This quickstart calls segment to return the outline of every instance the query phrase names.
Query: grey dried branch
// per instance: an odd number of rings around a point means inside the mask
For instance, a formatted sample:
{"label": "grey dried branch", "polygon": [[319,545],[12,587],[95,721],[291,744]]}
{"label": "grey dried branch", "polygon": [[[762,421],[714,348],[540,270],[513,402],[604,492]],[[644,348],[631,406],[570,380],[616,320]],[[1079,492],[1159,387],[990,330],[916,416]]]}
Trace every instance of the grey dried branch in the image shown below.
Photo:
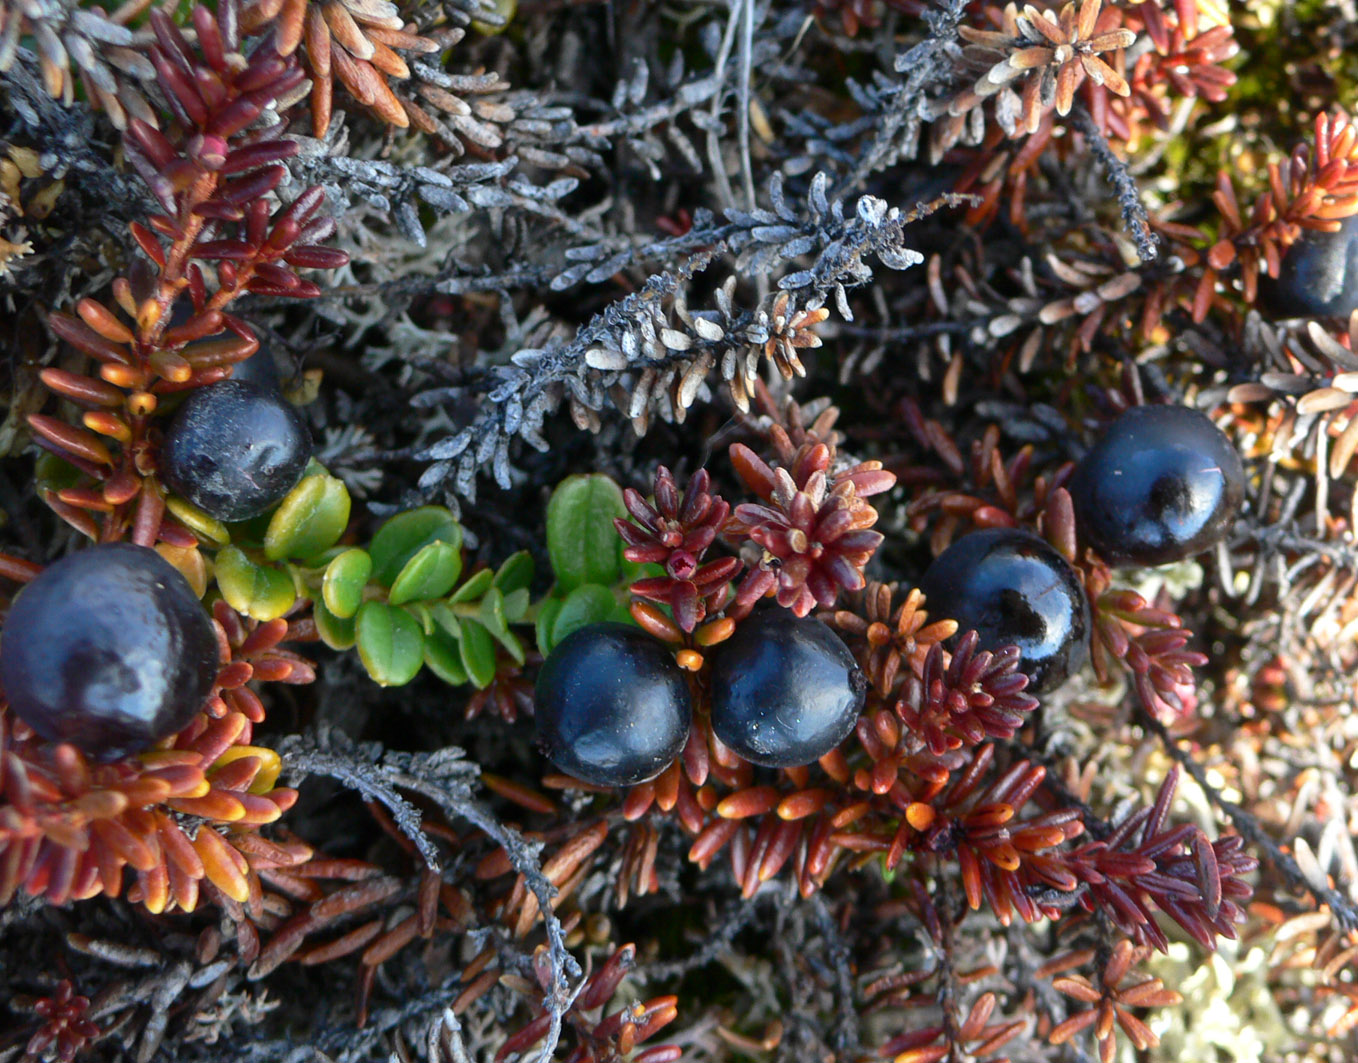
{"label": "grey dried branch", "polygon": [[969,0],[945,0],[936,8],[930,7],[923,17],[930,28],[928,38],[896,57],[895,70],[908,75],[898,84],[877,88],[874,94],[881,105],[876,132],[858,156],[852,169],[836,186],[833,195],[838,199],[857,189],[865,178],[903,158],[914,158],[918,152],[920,132],[926,118],[929,93],[952,81],[954,69],[953,62],[959,27],[965,15]]}
{"label": "grey dried branch", "polygon": [[1085,138],[1089,148],[1105,171],[1109,182],[1115,190],[1124,224],[1134,238],[1142,264],[1156,259],[1159,236],[1151,229],[1148,215],[1135,180],[1126,164],[1115,154],[1090,114],[1083,106],[1073,110],[1072,122]]}
{"label": "grey dried branch", "polygon": [[[844,319],[853,319],[846,292],[873,279],[869,257],[891,270],[904,270],[923,259],[903,244],[909,216],[874,197],[864,196],[851,208],[827,198],[828,177],[820,173],[811,183],[806,207],[799,213],[786,202],[778,179],[768,189],[772,210],[728,211],[729,225],[707,235],[716,245],[693,256],[677,271],[652,276],[641,289],[605,308],[565,343],[515,352],[510,362],[478,386],[484,389],[481,408],[470,426],[429,446],[417,456],[432,463],[418,481],[424,498],[438,490],[472,499],[477,471],[487,465],[501,487],[509,486],[509,446],[516,437],[545,450],[540,431],[544,418],[563,401],[569,401],[577,424],[585,428],[609,397],[642,433],[653,414],[678,422],[693,401],[706,394],[706,377],[718,367],[739,407],[763,357],[778,359],[795,372],[787,351],[813,345],[803,331],[831,299]],[[777,277],[777,289],[750,311],[735,307],[730,287],[717,291],[715,310],[689,310],[685,296],[686,284],[724,251],[730,251],[737,275]],[[785,272],[791,259],[812,258],[810,267]]]}

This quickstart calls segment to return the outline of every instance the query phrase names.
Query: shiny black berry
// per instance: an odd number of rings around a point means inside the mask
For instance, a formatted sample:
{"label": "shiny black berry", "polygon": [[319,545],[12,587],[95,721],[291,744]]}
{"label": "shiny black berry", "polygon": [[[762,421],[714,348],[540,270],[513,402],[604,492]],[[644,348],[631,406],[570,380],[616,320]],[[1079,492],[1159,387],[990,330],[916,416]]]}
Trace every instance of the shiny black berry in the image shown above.
{"label": "shiny black berry", "polygon": [[739,624],[734,634],[711,651],[711,726],[719,739],[746,760],[767,767],[792,767],[810,764],[837,747],[853,730],[863,704],[868,682],[848,649],[830,628],[811,618],[800,619],[781,607],[756,611]]}
{"label": "shiny black berry", "polygon": [[310,434],[299,412],[278,394],[247,381],[227,380],[195,390],[179,407],[166,429],[160,456],[160,472],[167,486],[217,520],[238,521],[257,515],[280,501],[299,481],[312,452]]}
{"label": "shiny black berry", "polygon": [[273,357],[267,348],[261,346],[254,354],[240,362],[234,364],[230,380],[252,383],[270,392],[277,392],[281,391],[279,372]]}
{"label": "shiny black berry", "polygon": [[1028,675],[1030,693],[1053,689],[1082,666],[1087,658],[1091,622],[1088,599],[1074,569],[1053,547],[1033,534],[1015,529],[987,529],[967,534],[948,547],[928,568],[918,585],[926,597],[925,607],[933,619],[950,618],[958,622],[960,632],[977,631],[979,650],[995,651],[1012,644],[1021,650],[1019,669]]}
{"label": "shiny black berry", "polygon": [[633,785],[654,778],[678,756],[687,739],[691,722],[691,695],[685,675],[669,650],[637,627],[618,623],[596,623],[575,631],[553,649],[541,669],[536,686],[534,711],[539,749],[562,771],[582,781],[609,786]]}
{"label": "shiny black berry", "polygon": [[70,742],[95,759],[109,760],[133,754],[184,728],[200,710],[218,672],[219,652],[213,624],[185,578],[153,550],[128,544],[104,544],[83,549],[50,566],[20,592],[6,619],[0,639],[0,682],[12,711],[44,739]]}
{"label": "shiny black berry", "polygon": [[1342,220],[1340,229],[1333,234],[1306,229],[1283,256],[1277,280],[1261,277],[1260,296],[1265,307],[1278,317],[1348,317],[1358,306],[1358,214]]}
{"label": "shiny black berry", "polygon": [[1156,565],[1181,560],[1201,552],[1222,540],[1238,513],[1244,494],[1244,474],[1240,457],[1226,436],[1201,412],[1182,406],[1144,406],[1131,408],[1117,418],[1080,463],[1069,485],[1080,535],[1109,563]]}

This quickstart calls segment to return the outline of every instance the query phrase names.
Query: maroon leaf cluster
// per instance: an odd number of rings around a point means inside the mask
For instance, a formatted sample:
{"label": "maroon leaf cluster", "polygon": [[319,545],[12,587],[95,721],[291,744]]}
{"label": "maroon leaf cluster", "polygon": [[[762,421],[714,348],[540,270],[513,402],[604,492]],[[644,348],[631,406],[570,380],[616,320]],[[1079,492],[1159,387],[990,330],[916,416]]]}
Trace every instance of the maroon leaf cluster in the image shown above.
{"label": "maroon leaf cluster", "polygon": [[[180,128],[167,135],[144,122],[133,120],[124,139],[128,156],[166,213],[148,218],[150,230],[135,224],[132,230],[142,248],[162,272],[162,284],[187,282],[196,310],[219,309],[241,292],[281,297],[315,297],[320,289],[297,275],[295,268],[334,268],[348,261],[344,252],[320,246],[335,230],[332,218],[312,219],[324,196],[313,187],[274,217],[268,197],[287,175],[281,161],[297,153],[297,142],[280,137],[278,124],[262,131],[249,129],[269,108],[286,101],[304,85],[305,77],[294,57],[281,57],[269,47],[258,48],[247,58],[242,55],[235,3],[223,3],[216,16],[201,6],[191,16],[199,40],[196,52],[173,22],[161,12],[151,14],[157,42],[150,51],[160,85]],[[209,298],[202,272],[189,258],[218,262],[219,290]],[[161,247],[160,237],[172,242],[168,249]],[[202,336],[211,334],[211,328],[201,325]]]}
{"label": "maroon leaf cluster", "polygon": [[1117,661],[1129,672],[1138,700],[1146,711],[1163,722],[1172,722],[1189,714],[1195,703],[1195,679],[1193,669],[1207,665],[1208,659],[1203,653],[1186,648],[1192,634],[1173,611],[1154,606],[1134,591],[1109,589],[1110,574],[1103,565],[1094,565],[1084,573],[1094,611],[1093,664],[1100,681],[1106,681],[1111,663]]}
{"label": "maroon leaf cluster", "polygon": [[971,630],[962,637],[949,656],[938,642],[929,648],[920,678],[909,672],[894,710],[915,745],[920,745],[936,756],[961,746],[975,746],[988,738],[1011,739],[1021,730],[1027,715],[1038,706],[1038,700],[1026,691],[1029,679],[1018,667],[1022,652],[1016,647],[1007,647],[995,652],[977,651],[978,634]]}
{"label": "maroon leaf cluster", "polygon": [[704,563],[703,557],[725,525],[731,508],[722,498],[710,492],[710,476],[704,468],[696,472],[681,495],[669,468],[660,466],[653,485],[654,506],[632,487],[625,490],[624,501],[633,522],[615,518],[614,525],[626,545],[623,555],[632,562],[662,564],[665,575],[632,583],[631,592],[640,598],[670,606],[676,624],[688,634],[709,615],[717,612],[727,603],[730,582],[742,567],[738,558],[727,557]]}
{"label": "maroon leaf cluster", "polygon": [[760,547],[764,556],[750,570],[737,590],[737,603],[745,607],[773,591],[780,605],[803,617],[815,607],[833,608],[841,592],[861,590],[865,585],[863,569],[884,537],[871,529],[879,514],[863,499],[890,489],[896,476],[882,469],[880,461],[863,462],[838,472],[832,471],[834,449],[820,440],[809,440],[794,450],[785,432],[774,434],[782,465],[773,468],[742,443],[730,446],[731,462],[744,483],[763,503],[737,505],[725,535],[733,541],[750,540]]}
{"label": "maroon leaf cluster", "polygon": [[1167,950],[1168,939],[1154,918],[1154,909],[1164,912],[1205,948],[1214,948],[1216,937],[1236,938],[1235,924],[1243,919],[1243,903],[1253,892],[1243,878],[1258,867],[1258,861],[1243,851],[1243,840],[1236,834],[1212,840],[1193,824],[1166,827],[1168,811],[1180,775],[1177,766],[1167,777],[1152,808],[1138,810],[1101,841],[1090,843],[1070,854],[1071,870],[1088,890],[1082,898],[1084,908],[1104,911],[1116,926],[1137,943]]}
{"label": "maroon leaf cluster", "polygon": [[28,1040],[23,1059],[49,1058],[62,1063],[71,1063],[81,1051],[100,1036],[102,1032],[98,1024],[86,1017],[90,1004],[89,998],[75,993],[74,987],[68,979],[62,979],[51,996],[40,998],[31,1003],[27,1008],[43,1022]]}

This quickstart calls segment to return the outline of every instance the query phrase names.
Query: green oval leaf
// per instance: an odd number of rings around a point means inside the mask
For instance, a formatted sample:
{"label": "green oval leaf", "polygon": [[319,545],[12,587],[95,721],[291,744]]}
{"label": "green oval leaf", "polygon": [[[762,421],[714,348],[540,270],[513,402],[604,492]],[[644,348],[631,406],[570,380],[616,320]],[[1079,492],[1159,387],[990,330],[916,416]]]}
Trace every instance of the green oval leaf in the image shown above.
{"label": "green oval leaf", "polygon": [[618,602],[609,588],[595,584],[586,584],[577,588],[566,597],[552,627],[551,642],[554,647],[576,630],[590,624],[609,620],[615,617]]}
{"label": "green oval leaf", "polygon": [[451,604],[478,600],[493,584],[494,576],[490,569],[481,569],[472,575],[448,600]]}
{"label": "green oval leaf", "polygon": [[399,686],[411,682],[423,664],[424,650],[424,637],[416,620],[404,610],[378,601],[367,601],[359,609],[355,618],[356,643],[360,658],[372,679],[381,686]]}
{"label": "green oval leaf", "polygon": [[508,633],[508,628],[504,612],[504,598],[498,588],[492,587],[486,594],[480,603],[477,614],[478,621],[489,630],[497,640]]}
{"label": "green oval leaf", "polygon": [[351,499],[343,482],[335,477],[322,473],[303,478],[281,501],[270,519],[264,538],[265,556],[274,561],[289,558],[310,558],[334,545],[343,534],[348,524],[351,510]]}
{"label": "green oval leaf", "polygon": [[374,537],[369,549],[374,565],[374,576],[383,586],[391,587],[404,568],[421,549],[434,542],[445,542],[460,550],[463,535],[461,526],[446,507],[426,506],[397,514],[384,523]]}
{"label": "green oval leaf", "polygon": [[494,584],[506,597],[521,589],[528,589],[531,583],[534,568],[531,554],[525,550],[513,554],[502,563],[494,577]]}
{"label": "green oval leaf", "polygon": [[313,617],[319,637],[328,646],[337,650],[346,650],[352,648],[356,642],[355,623],[354,617],[342,618],[332,613],[323,600],[315,600],[313,604]]}
{"label": "green oval leaf", "polygon": [[389,600],[394,606],[411,601],[425,601],[440,598],[452,589],[461,573],[462,565],[460,546],[447,542],[429,542],[410,558],[391,585]]}
{"label": "green oval leaf", "polygon": [[522,623],[525,619],[530,603],[530,597],[528,588],[520,588],[504,595],[504,613],[506,621],[511,624]]}
{"label": "green oval leaf", "polygon": [[430,614],[435,624],[446,632],[452,639],[458,639],[460,632],[460,621],[456,614],[446,605],[442,603],[437,603],[430,608]]}
{"label": "green oval leaf", "polygon": [[257,564],[238,548],[231,545],[218,552],[215,559],[215,579],[224,599],[235,610],[261,622],[278,618],[288,612],[296,602],[296,590],[291,577],[287,572],[274,566]]}
{"label": "green oval leaf", "polygon": [[366,551],[353,547],[334,558],[326,568],[322,581],[322,596],[326,608],[338,618],[352,618],[362,603],[364,591],[372,571],[372,559]]}
{"label": "green oval leaf", "polygon": [[483,689],[493,680],[496,670],[494,640],[489,632],[475,620],[463,618],[461,622],[459,644],[462,663],[470,679],[478,689]]}
{"label": "green oval leaf", "polygon": [[445,682],[454,685],[462,685],[468,682],[469,677],[463,664],[459,640],[440,626],[436,625],[433,632],[426,636],[424,643],[424,662],[432,672]]}
{"label": "green oval leaf", "polygon": [[535,639],[539,651],[544,657],[548,654],[554,645],[551,635],[556,620],[561,610],[563,603],[561,599],[549,598],[542,601],[539,606],[535,623]]}
{"label": "green oval leaf", "polygon": [[622,542],[613,525],[613,519],[626,516],[621,489],[607,476],[600,474],[570,476],[555,489],[548,506],[547,517],[548,550],[559,588],[567,593],[585,584],[614,585],[620,577]]}

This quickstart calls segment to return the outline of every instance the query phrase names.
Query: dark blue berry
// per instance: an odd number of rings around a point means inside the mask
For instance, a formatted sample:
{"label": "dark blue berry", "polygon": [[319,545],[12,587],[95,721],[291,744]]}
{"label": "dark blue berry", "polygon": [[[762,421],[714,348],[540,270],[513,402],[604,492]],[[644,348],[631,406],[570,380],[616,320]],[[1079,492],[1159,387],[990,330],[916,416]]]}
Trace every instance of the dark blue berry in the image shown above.
{"label": "dark blue berry", "polygon": [[1083,665],[1087,657],[1091,621],[1087,596],[1074,569],[1053,547],[1033,534],[1015,529],[987,529],[967,534],[948,547],[928,568],[919,583],[931,619],[954,619],[961,633],[974,629],[979,636],[978,649],[994,651],[1016,645],[1021,653],[1019,669],[1029,676],[1029,692],[1051,690]]}
{"label": "dark blue berry", "polygon": [[735,633],[711,652],[711,725],[716,736],[744,759],[766,767],[792,767],[810,764],[837,747],[852,732],[863,704],[868,682],[847,647],[830,628],[811,618],[799,619],[785,609],[773,608],[754,612],[737,626]]}
{"label": "dark blue berry", "polygon": [[638,628],[621,623],[596,623],[575,631],[554,648],[543,665],[536,684],[534,713],[539,747],[558,769],[582,781],[609,786],[624,786],[644,782],[660,774],[679,754],[687,739],[691,722],[691,694],[685,674],[667,648]]}
{"label": "dark blue berry", "polygon": [[160,475],[171,489],[214,518],[228,522],[244,520],[265,511],[282,499],[300,479],[312,452],[310,434],[299,412],[278,394],[246,381],[226,380],[196,390],[180,405],[166,429],[160,456]]}
{"label": "dark blue berry", "polygon": [[1263,303],[1276,317],[1348,317],[1358,306],[1358,214],[1342,220],[1340,229],[1333,234],[1306,229],[1283,256],[1277,280],[1263,277],[1260,282],[1260,295]]}
{"label": "dark blue berry", "polygon": [[1201,412],[1182,406],[1144,406],[1128,409],[1114,421],[1080,463],[1069,485],[1080,535],[1109,563],[1155,565],[1181,560],[1201,552],[1222,540],[1238,513],[1244,494],[1244,474],[1240,457],[1226,436]]}
{"label": "dark blue berry", "polygon": [[248,358],[233,365],[230,380],[252,383],[269,392],[279,392],[281,388],[277,365],[272,355],[265,347],[261,346],[255,353]]}
{"label": "dark blue berry", "polygon": [[0,681],[11,709],[43,739],[70,742],[95,759],[109,760],[131,755],[184,728],[200,710],[217,674],[220,652],[212,622],[185,578],[153,550],[129,544],[104,544],[83,549],[51,565],[19,593],[0,634]]}

